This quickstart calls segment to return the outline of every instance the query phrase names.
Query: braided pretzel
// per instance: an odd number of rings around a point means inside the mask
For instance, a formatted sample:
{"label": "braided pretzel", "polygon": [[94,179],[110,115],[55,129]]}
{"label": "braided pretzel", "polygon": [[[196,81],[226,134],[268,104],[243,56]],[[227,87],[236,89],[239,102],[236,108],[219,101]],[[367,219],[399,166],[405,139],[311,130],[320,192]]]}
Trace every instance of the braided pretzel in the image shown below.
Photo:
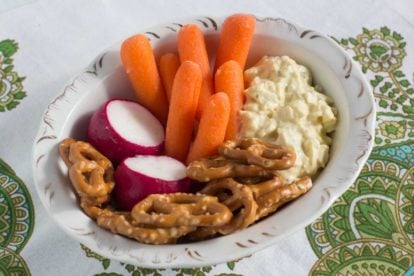
{"label": "braided pretzel", "polygon": [[228,234],[244,228],[253,223],[256,215],[257,205],[254,199],[253,194],[250,188],[237,182],[231,178],[227,178],[225,179],[217,180],[210,183],[203,189],[199,193],[210,195],[216,195],[226,191],[231,192],[231,195],[222,202],[225,205],[233,212],[240,210],[237,214],[235,214],[228,224],[215,228],[215,231],[222,234]]}
{"label": "braided pretzel", "polygon": [[75,188],[80,196],[99,197],[103,196],[108,195],[108,191],[112,191],[114,184],[113,180],[106,182],[105,179],[105,170],[101,167],[94,161],[80,161],[75,163],[70,167],[69,172],[69,176],[72,183]]}
{"label": "braided pretzel", "polygon": [[70,138],[64,140],[60,143],[59,150],[61,156],[65,163],[69,168],[69,177],[75,189],[80,196],[87,197],[103,197],[107,196],[111,193],[114,186],[113,175],[113,168],[110,161],[89,144],[81,141],[76,141]]}
{"label": "braided pretzel", "polygon": [[256,138],[245,138],[238,141],[230,140],[223,143],[219,148],[219,154],[229,159],[242,161],[252,165],[256,165],[269,170],[282,170],[290,168],[294,165],[296,158],[295,152],[285,147],[270,144]]}
{"label": "braided pretzel", "polygon": [[257,202],[258,206],[257,219],[264,217],[274,212],[281,206],[288,202],[293,200],[307,192],[312,186],[312,181],[310,177],[306,176],[290,184],[281,186],[272,191],[258,197]]}
{"label": "braided pretzel", "polygon": [[203,195],[199,195],[179,193],[161,195],[157,194],[151,195],[134,206],[131,212],[132,217],[141,224],[146,224],[159,227],[190,226],[218,226],[226,224],[232,218],[232,214],[226,206],[218,202],[217,198]]}
{"label": "braided pretzel", "polygon": [[103,155],[94,148],[91,144],[81,141],[77,141],[71,138],[65,138],[59,145],[59,152],[61,157],[67,166],[68,167],[79,161],[95,161],[98,165],[106,170],[113,170],[111,162]]}
{"label": "braided pretzel", "polygon": [[123,213],[108,211],[104,211],[97,217],[97,224],[102,227],[109,230],[114,233],[123,235],[134,239],[140,242],[150,244],[170,244],[175,243],[178,238],[186,234],[195,230],[195,227],[187,226],[182,226],[166,228],[158,228],[142,227],[138,226],[136,222],[129,213]]}
{"label": "braided pretzel", "polygon": [[229,160],[222,157],[216,157],[214,158],[207,158],[199,160],[192,161],[187,168],[187,175],[188,177],[201,182],[208,182],[212,180],[223,178],[232,177],[269,177],[273,176],[273,173],[255,165],[250,165],[241,163],[234,160]]}

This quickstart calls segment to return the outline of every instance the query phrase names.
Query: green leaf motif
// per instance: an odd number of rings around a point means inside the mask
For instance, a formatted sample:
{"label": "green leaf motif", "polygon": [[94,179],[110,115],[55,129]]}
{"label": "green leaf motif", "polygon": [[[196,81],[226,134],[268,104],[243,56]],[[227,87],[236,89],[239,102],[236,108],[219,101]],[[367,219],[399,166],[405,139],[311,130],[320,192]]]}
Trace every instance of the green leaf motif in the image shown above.
{"label": "green leaf motif", "polygon": [[346,39],[341,39],[341,41],[340,41],[342,45],[347,46],[348,44],[348,40]]}
{"label": "green leaf motif", "polygon": [[399,108],[398,107],[397,105],[393,103],[393,105],[392,103],[390,107],[391,109],[391,110],[395,111]]}
{"label": "green leaf motif", "polygon": [[358,44],[358,41],[357,40],[353,38],[349,38],[349,42],[354,45],[354,46]]}
{"label": "green leaf motif", "polygon": [[392,36],[395,40],[400,41],[403,39],[401,35],[398,33],[394,31],[392,35]]}
{"label": "green leaf motif", "polygon": [[14,98],[20,100],[26,97],[27,96],[25,92],[24,91],[20,91],[14,94]]}
{"label": "green leaf motif", "polygon": [[375,138],[375,143],[378,144],[380,144],[382,141],[382,139],[378,137]]}
{"label": "green leaf motif", "polygon": [[405,76],[403,72],[399,70],[398,70],[394,72],[393,71],[393,75],[396,77],[404,77]]}
{"label": "green leaf motif", "polygon": [[363,73],[367,73],[367,69],[369,69],[365,66],[362,66],[362,71]]}
{"label": "green leaf motif", "polygon": [[388,103],[383,99],[382,98],[379,102],[379,106],[384,108],[388,107]]}
{"label": "green leaf motif", "polygon": [[371,54],[374,58],[378,58],[380,57],[387,52],[387,49],[384,47],[380,45],[378,45],[374,44],[370,46]]}
{"label": "green leaf motif", "polygon": [[104,259],[102,262],[102,264],[105,270],[109,267],[110,264],[110,260],[108,259]]}
{"label": "green leaf motif", "polygon": [[18,101],[12,101],[6,105],[7,110],[9,110],[9,111],[15,108],[19,103]]}
{"label": "green leaf motif", "polygon": [[403,104],[407,99],[407,97],[403,96],[401,96],[397,98],[396,101],[401,104]]}
{"label": "green leaf motif", "polygon": [[206,267],[202,267],[202,271],[207,272],[207,273],[211,271],[212,270],[212,266],[204,266]]}
{"label": "green leaf motif", "polygon": [[368,29],[364,27],[361,29],[363,29],[363,33],[368,34],[369,36],[370,33]]}
{"label": "green leaf motif", "polygon": [[135,267],[133,265],[129,264],[127,264],[126,266],[125,264],[125,268],[128,272],[132,273],[130,272],[134,271]]}
{"label": "green leaf motif", "polygon": [[16,53],[18,49],[18,45],[15,41],[8,39],[0,42],[0,51],[3,55],[3,56],[7,58],[11,56]]}
{"label": "green leaf motif", "polygon": [[233,261],[229,262],[227,262],[227,267],[231,270],[233,270],[235,266],[235,262]]}
{"label": "green leaf motif", "polygon": [[14,66],[13,65],[9,65],[7,66],[2,70],[6,73],[8,73],[12,71]]}
{"label": "green leaf motif", "polygon": [[404,87],[408,87],[410,85],[409,81],[404,79],[405,80],[401,80],[399,83]]}
{"label": "green leaf motif", "polygon": [[399,44],[399,48],[402,48],[400,49],[405,48],[406,44],[406,42],[403,42]]}
{"label": "green leaf motif", "polygon": [[403,111],[408,114],[414,114],[414,108],[410,106],[403,106]]}
{"label": "green leaf motif", "polygon": [[357,229],[369,235],[374,236],[380,237],[388,239],[392,239],[392,234],[396,232],[397,230],[392,213],[387,204],[381,200],[379,204],[373,200],[368,200],[368,203],[361,202],[357,203],[357,206],[360,212],[361,213],[355,213],[355,218],[361,223],[357,225]]}
{"label": "green leaf motif", "polygon": [[381,27],[380,30],[384,36],[387,36],[391,34],[389,33],[391,33],[389,28],[387,27]]}
{"label": "green leaf motif", "polygon": [[385,94],[388,90],[389,89],[387,85],[384,84],[381,88],[380,86],[380,89],[379,89],[382,94]]}

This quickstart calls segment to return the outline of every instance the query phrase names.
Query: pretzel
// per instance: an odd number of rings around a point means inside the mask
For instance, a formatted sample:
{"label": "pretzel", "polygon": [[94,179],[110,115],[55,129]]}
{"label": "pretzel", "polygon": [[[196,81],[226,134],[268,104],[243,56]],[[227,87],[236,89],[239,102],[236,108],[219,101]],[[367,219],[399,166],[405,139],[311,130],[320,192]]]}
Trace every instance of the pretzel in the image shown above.
{"label": "pretzel", "polygon": [[257,198],[258,210],[257,215],[257,219],[264,217],[276,211],[279,207],[288,202],[293,200],[307,192],[312,186],[312,181],[310,177],[306,176],[290,184],[280,186],[274,190],[263,195]]}
{"label": "pretzel", "polygon": [[219,148],[219,154],[228,159],[242,161],[252,165],[256,165],[269,170],[282,170],[290,168],[294,165],[296,158],[296,154],[292,150],[285,147],[270,144],[256,138],[245,138],[237,141],[229,140],[223,143]]}
{"label": "pretzel", "polygon": [[248,184],[248,187],[251,189],[255,199],[256,200],[264,195],[269,193],[282,186],[283,186],[283,184],[281,178],[277,176],[269,180],[266,180],[259,183],[252,184]]}
{"label": "pretzel", "polygon": [[194,226],[220,226],[229,222],[232,217],[231,211],[224,205],[218,202],[217,198],[209,196],[180,193],[162,195],[156,194],[151,195],[134,206],[131,212],[132,217],[141,224],[159,227]]}
{"label": "pretzel", "polygon": [[113,175],[113,168],[111,162],[91,145],[81,141],[76,141],[70,138],[61,141],[59,148],[60,155],[69,169],[69,177],[77,193],[82,197],[106,197],[111,193],[114,186]]}
{"label": "pretzel", "polygon": [[161,228],[143,227],[139,226],[129,213],[124,213],[108,211],[104,211],[97,217],[97,224],[102,227],[109,230],[114,233],[123,235],[134,239],[140,242],[150,244],[170,244],[175,243],[178,238],[186,234],[195,230],[195,227],[189,226],[182,226],[166,228]]}
{"label": "pretzel", "polygon": [[210,183],[203,189],[199,193],[210,195],[217,195],[225,191],[231,192],[231,195],[226,198],[222,203],[228,207],[233,212],[240,210],[236,215],[235,213],[229,223],[223,226],[217,227],[214,230],[219,233],[224,234],[228,234],[244,228],[253,223],[256,215],[257,205],[254,199],[252,191],[248,186],[241,184],[230,178],[224,178],[226,179],[217,180]]}
{"label": "pretzel", "polygon": [[74,139],[70,138],[65,138],[59,145],[59,153],[62,159],[68,168],[69,167],[73,164],[69,159],[69,156],[70,146],[76,142]]}
{"label": "pretzel", "polygon": [[237,160],[229,160],[222,157],[217,157],[213,158],[205,158],[200,160],[192,161],[187,168],[187,176],[192,179],[202,182],[208,182],[212,180],[223,178],[232,177],[271,177],[273,173],[255,165],[244,164],[236,161]]}
{"label": "pretzel", "polygon": [[107,206],[104,209],[103,205],[109,202],[109,196],[97,198],[89,197],[80,197],[80,206],[84,211],[87,215],[93,219],[97,219],[102,213],[104,210],[108,210],[111,208]]}

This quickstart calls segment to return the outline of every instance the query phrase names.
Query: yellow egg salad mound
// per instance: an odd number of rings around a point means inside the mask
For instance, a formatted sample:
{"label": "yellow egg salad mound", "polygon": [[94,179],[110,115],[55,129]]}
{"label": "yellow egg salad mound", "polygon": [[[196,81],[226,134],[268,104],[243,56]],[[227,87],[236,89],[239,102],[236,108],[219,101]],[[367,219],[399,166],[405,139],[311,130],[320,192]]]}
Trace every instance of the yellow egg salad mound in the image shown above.
{"label": "yellow egg salad mound", "polygon": [[329,150],[332,140],[328,135],[335,130],[337,120],[336,116],[337,110],[332,106],[333,102],[329,97],[321,93],[321,89],[312,86],[312,77],[310,71],[305,67],[298,64],[288,56],[274,57],[265,56],[253,67],[245,71],[245,77],[248,87],[245,91],[246,101],[240,114],[241,120],[240,136],[261,138],[268,142],[279,145],[290,146],[295,150],[297,157],[295,165],[288,170],[280,171],[280,175],[288,182],[306,175],[313,176],[326,165],[329,155]]}

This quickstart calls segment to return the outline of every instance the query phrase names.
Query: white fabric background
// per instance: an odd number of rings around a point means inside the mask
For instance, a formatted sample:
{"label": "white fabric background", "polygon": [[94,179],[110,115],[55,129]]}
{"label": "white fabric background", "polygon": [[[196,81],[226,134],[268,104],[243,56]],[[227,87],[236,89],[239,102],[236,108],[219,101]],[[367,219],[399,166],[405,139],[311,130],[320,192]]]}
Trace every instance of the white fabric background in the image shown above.
{"label": "white fabric background", "polygon": [[[404,37],[408,44],[414,45],[414,6],[410,0],[399,0],[392,4],[386,1],[333,1],[329,0],[317,1],[271,1],[259,0],[251,1],[201,0],[161,1],[69,0],[43,0],[31,1],[23,5],[15,1],[16,8],[9,9],[15,0],[0,0],[0,39],[15,39],[21,48],[14,58],[15,70],[25,77],[24,86],[28,95],[17,108],[0,116],[0,139],[2,143],[0,150],[0,156],[15,169],[18,176],[22,178],[31,192],[36,208],[36,223],[33,235],[21,254],[27,263],[33,275],[91,275],[102,270],[101,264],[86,257],[80,249],[79,243],[67,236],[49,217],[38,199],[33,184],[31,169],[32,158],[31,153],[32,145],[41,116],[48,103],[61,91],[64,85],[106,47],[144,28],[172,21],[176,18],[198,15],[222,16],[238,12],[243,12],[275,17],[282,17],[327,34],[342,38],[353,36],[360,33],[363,26],[369,28],[376,28],[386,25],[398,31],[404,31]],[[242,273],[246,275],[306,275],[316,259],[303,230],[237,264],[235,273]],[[404,67],[413,67],[414,55],[406,57]],[[213,271],[220,272],[225,269],[217,268]],[[119,268],[119,273],[126,270]]]}

